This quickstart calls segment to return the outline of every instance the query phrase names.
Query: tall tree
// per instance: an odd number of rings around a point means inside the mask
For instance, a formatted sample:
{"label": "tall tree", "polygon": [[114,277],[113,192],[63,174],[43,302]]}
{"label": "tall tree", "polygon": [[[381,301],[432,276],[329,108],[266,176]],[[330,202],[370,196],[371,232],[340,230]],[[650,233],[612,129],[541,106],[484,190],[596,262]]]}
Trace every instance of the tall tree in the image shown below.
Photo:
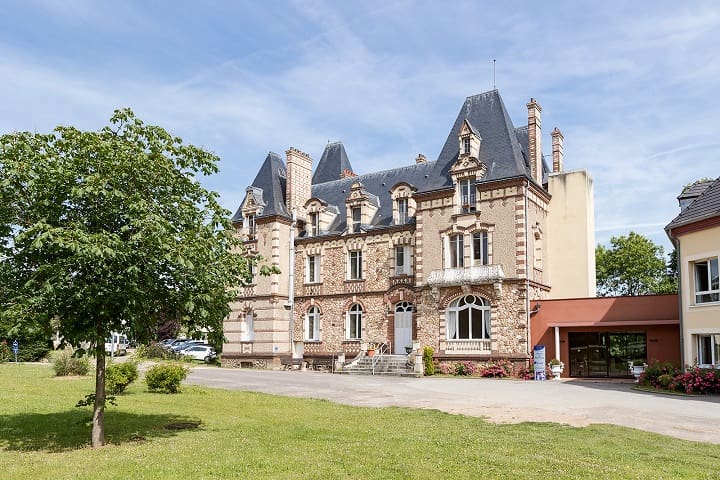
{"label": "tall tree", "polygon": [[612,237],[610,241],[611,247],[607,248],[602,245],[596,246],[596,277],[599,296],[624,295],[641,295],[667,293],[675,293],[677,289],[677,280],[672,271],[672,258],[666,263],[663,246],[655,245],[650,239],[631,231],[627,236]]}
{"label": "tall tree", "polygon": [[196,177],[217,173],[217,156],[188,144],[157,126],[145,125],[128,109],[116,111],[107,125],[99,131],[82,131],[62,125],[49,134],[22,132],[0,136],[0,257],[5,257],[2,275],[8,280],[0,294],[2,316],[18,323],[47,324],[50,318],[58,318],[60,335],[71,344],[91,343],[97,362],[92,429],[92,446],[104,445],[105,369],[105,340],[112,331],[125,331],[142,340],[164,314],[179,318],[189,331],[208,329],[219,343],[222,337],[222,320],[229,312],[229,304],[248,272],[248,263],[257,260],[246,256],[240,242],[234,236],[228,212],[218,204],[218,195],[203,188]]}

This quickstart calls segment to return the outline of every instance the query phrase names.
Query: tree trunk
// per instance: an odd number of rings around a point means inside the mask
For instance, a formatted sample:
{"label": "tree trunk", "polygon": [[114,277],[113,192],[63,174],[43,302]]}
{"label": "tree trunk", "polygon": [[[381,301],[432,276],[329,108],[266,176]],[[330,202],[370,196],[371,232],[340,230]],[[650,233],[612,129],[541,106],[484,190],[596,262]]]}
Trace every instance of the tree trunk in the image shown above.
{"label": "tree trunk", "polygon": [[92,447],[102,447],[105,443],[104,413],[105,405],[105,341],[104,337],[98,336],[96,348],[96,371],[95,394],[95,400],[93,409],[92,428]]}

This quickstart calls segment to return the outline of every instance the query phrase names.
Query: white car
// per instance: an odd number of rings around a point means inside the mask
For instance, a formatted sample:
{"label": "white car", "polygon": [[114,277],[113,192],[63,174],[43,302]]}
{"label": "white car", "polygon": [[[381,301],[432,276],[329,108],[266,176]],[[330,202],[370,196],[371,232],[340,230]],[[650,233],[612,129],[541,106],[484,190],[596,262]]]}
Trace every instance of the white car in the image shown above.
{"label": "white car", "polygon": [[208,345],[193,345],[180,352],[183,355],[191,358],[196,360],[200,360],[208,363],[213,360],[218,356],[212,347]]}

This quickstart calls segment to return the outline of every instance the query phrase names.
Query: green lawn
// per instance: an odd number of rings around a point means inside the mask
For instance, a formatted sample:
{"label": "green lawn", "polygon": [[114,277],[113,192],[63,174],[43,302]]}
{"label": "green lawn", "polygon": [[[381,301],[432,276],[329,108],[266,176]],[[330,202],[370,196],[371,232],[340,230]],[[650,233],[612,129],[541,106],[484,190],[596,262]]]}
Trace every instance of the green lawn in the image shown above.
{"label": "green lawn", "polygon": [[[92,390],[92,378],[54,378],[50,367],[6,364],[0,366],[0,479],[200,479],[204,478],[289,479],[368,479],[589,478],[687,479],[716,478],[720,469],[720,446],[674,439],[616,426],[577,428],[553,424],[494,425],[475,418],[430,411],[395,408],[378,409],[349,407],[328,402],[186,386],[180,395],[147,394],[143,383],[132,384],[127,393],[118,397],[118,407],[108,407],[106,418],[108,446],[97,449],[88,448],[90,410],[74,408],[76,402]],[[166,425],[200,423],[196,429],[167,430]]]}

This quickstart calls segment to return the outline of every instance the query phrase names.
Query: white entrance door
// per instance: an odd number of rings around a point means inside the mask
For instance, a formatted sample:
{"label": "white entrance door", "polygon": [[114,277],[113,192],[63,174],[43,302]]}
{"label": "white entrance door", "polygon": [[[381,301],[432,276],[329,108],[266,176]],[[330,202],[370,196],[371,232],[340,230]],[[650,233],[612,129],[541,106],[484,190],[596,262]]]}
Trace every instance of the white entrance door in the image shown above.
{"label": "white entrance door", "polygon": [[394,326],[394,343],[393,354],[404,354],[406,346],[412,346],[412,304],[405,302],[401,302],[395,305]]}

